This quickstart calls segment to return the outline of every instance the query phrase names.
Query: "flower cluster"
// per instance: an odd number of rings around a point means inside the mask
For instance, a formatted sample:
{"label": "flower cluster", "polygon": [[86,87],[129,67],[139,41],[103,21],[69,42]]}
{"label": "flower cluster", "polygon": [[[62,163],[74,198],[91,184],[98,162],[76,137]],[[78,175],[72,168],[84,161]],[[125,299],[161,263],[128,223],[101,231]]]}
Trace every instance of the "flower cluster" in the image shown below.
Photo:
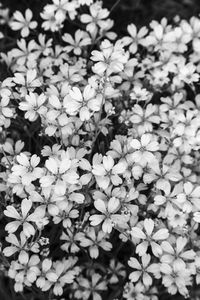
{"label": "flower cluster", "polygon": [[[1,233],[0,268],[3,276],[9,277],[16,293],[32,291],[32,299],[67,299],[100,300],[104,299],[151,300],[162,299],[163,293],[193,299],[193,288],[200,283],[200,244],[199,240],[200,208],[200,88],[200,19],[194,16],[188,21],[176,18],[170,23],[164,18],[138,30],[134,24],[128,25],[126,36],[118,37],[112,30],[113,23],[108,9],[104,8],[102,1],[84,0],[54,0],[45,5],[37,21],[30,8],[23,11],[15,11],[12,15],[7,8],[1,9],[2,23],[10,32],[14,31],[16,36],[15,44],[0,54],[1,62],[7,66],[8,73],[0,83],[0,159]],[[0,38],[6,41],[6,36],[0,34]]]}

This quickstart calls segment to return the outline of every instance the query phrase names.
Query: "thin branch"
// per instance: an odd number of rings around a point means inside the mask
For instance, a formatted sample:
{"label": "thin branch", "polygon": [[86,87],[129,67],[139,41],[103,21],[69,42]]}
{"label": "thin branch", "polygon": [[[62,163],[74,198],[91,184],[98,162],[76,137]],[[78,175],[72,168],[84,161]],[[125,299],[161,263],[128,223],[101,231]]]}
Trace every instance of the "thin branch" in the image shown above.
{"label": "thin branch", "polygon": [[113,10],[117,7],[121,0],[117,0],[111,8],[110,10],[110,14],[111,14]]}

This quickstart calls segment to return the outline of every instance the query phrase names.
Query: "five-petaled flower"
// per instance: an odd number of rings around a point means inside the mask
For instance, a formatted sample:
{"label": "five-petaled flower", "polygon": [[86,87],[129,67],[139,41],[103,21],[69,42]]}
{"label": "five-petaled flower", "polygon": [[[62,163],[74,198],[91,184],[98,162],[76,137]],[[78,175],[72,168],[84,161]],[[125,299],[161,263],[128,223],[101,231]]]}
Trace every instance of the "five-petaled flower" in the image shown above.
{"label": "five-petaled flower", "polygon": [[44,218],[44,216],[45,215],[41,214],[41,211],[37,211],[37,209],[32,213],[30,215],[30,211],[32,207],[32,201],[27,199],[23,199],[21,205],[21,212],[19,213],[14,206],[10,205],[7,206],[6,210],[4,210],[4,215],[8,216],[7,217],[15,219],[15,221],[13,221],[9,222],[4,229],[10,233],[14,233],[19,227],[20,226],[22,226],[24,234],[28,237],[35,234],[36,228],[30,223],[36,223],[40,219]]}
{"label": "five-petaled flower", "polygon": [[106,233],[110,233],[115,224],[117,216],[116,212],[117,213],[119,211],[120,207],[120,203],[119,199],[118,199],[114,197],[110,198],[108,202],[104,201],[100,199],[95,200],[94,203],[95,208],[103,214],[95,214],[91,216],[90,217],[90,221],[92,226],[96,226],[103,222],[102,226],[102,230]]}
{"label": "five-petaled flower", "polygon": [[43,169],[39,167],[37,167],[40,162],[40,158],[36,155],[35,154],[29,159],[26,154],[22,153],[18,155],[17,154],[16,160],[18,164],[15,164],[12,168],[12,174],[11,172],[12,177],[12,181],[15,179],[13,178],[19,176],[21,179],[21,181],[24,186],[28,186],[34,181],[37,179],[41,178],[44,173]]}
{"label": "five-petaled flower", "polygon": [[159,145],[157,141],[155,140],[154,139],[153,135],[149,134],[143,134],[140,140],[138,139],[134,139],[130,142],[130,146],[134,149],[134,152],[132,154],[132,158],[136,163],[140,163],[143,167],[144,166],[148,163],[151,163],[156,160],[156,158],[154,154],[151,152],[155,152],[159,149]]}
{"label": "five-petaled flower", "polygon": [[132,282],[136,282],[141,278],[143,283],[146,287],[150,287],[148,286],[152,285],[153,280],[151,275],[155,273],[158,273],[159,275],[159,268],[158,264],[150,264],[151,258],[152,257],[148,254],[144,254],[141,258],[141,264],[135,257],[131,257],[129,261],[128,260],[128,265],[132,268],[136,270],[136,271],[130,273],[129,278]]}
{"label": "five-petaled flower", "polygon": [[37,27],[37,23],[36,21],[32,21],[33,14],[32,12],[28,7],[25,12],[25,18],[20,11],[16,11],[13,15],[13,19],[10,23],[12,30],[21,30],[21,36],[23,37],[27,37],[29,34],[30,33],[30,29],[34,29]]}
{"label": "five-petaled flower", "polygon": [[115,186],[116,186],[122,183],[122,179],[119,175],[123,174],[126,169],[127,166],[125,162],[120,162],[116,164],[115,163],[113,159],[109,154],[108,156],[104,156],[102,160],[102,163],[96,162],[94,160],[92,172],[95,176],[97,183],[99,187],[104,189],[108,188],[109,184],[111,183]]}
{"label": "five-petaled flower", "polygon": [[136,246],[136,253],[137,253],[141,256],[142,256],[147,252],[148,246],[151,246],[152,251],[154,255],[158,257],[162,254],[162,248],[158,243],[158,241],[161,241],[166,239],[170,236],[169,235],[168,229],[164,228],[157,230],[159,231],[154,232],[155,223],[152,219],[148,219],[146,218],[143,223],[143,230],[136,226],[131,228],[131,234],[133,239],[135,239],[144,240]]}
{"label": "five-petaled flower", "polygon": [[68,99],[67,103],[66,112],[70,114],[70,115],[74,115],[78,113],[79,111],[79,114],[81,121],[85,121],[90,119],[91,115],[95,112],[99,111],[101,106],[101,97],[99,98],[96,94],[96,92],[94,88],[89,85],[88,85],[84,88],[83,95],[78,87],[73,87],[69,92],[70,97]]}

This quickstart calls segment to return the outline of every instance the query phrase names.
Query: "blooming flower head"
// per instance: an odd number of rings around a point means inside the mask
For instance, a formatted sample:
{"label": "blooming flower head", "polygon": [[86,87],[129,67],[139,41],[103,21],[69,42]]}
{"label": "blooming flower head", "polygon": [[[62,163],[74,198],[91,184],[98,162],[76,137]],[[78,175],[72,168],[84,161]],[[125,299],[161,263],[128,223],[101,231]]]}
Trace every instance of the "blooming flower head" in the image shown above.
{"label": "blooming flower head", "polygon": [[189,64],[182,66],[184,65],[180,66],[180,73],[178,77],[178,79],[187,83],[188,84],[192,84],[193,82],[197,82],[199,79],[199,74],[195,72],[196,70],[196,66],[191,63],[187,63]]}
{"label": "blooming flower head", "polygon": [[174,295],[178,292],[186,298],[189,296],[188,286],[191,285],[191,270],[188,269],[184,267],[180,267],[176,265],[171,266],[167,264],[165,266],[161,266],[161,272],[163,273],[162,277],[162,281],[163,285],[167,288],[170,293],[170,294]]}
{"label": "blooming flower head", "polygon": [[157,141],[152,141],[150,140],[154,137],[150,134],[143,134],[141,137],[140,141],[137,139],[133,139],[130,143],[131,146],[134,150],[133,154],[132,152],[132,157],[133,161],[137,162],[144,166],[145,165],[148,163],[150,163],[156,160],[156,158],[154,154],[151,152],[154,152],[158,150],[159,149],[159,145]]}
{"label": "blooming flower head", "polygon": [[26,186],[30,185],[32,181],[34,181],[39,178],[42,177],[43,173],[43,168],[37,167],[38,163],[39,165],[40,159],[37,155],[34,154],[30,159],[23,153],[17,155],[16,160],[18,164],[15,164],[12,168],[12,181],[14,176],[19,176],[21,177],[21,181],[24,186]]}
{"label": "blooming flower head", "polygon": [[96,163],[94,159],[94,161],[92,173],[94,174],[98,185],[99,185],[99,187],[106,189],[109,185],[111,183],[116,186],[122,183],[122,180],[120,176],[118,175],[123,174],[126,168],[126,163],[124,162],[120,162],[115,165],[114,161],[112,157],[108,155],[109,156],[104,156],[102,160],[102,163]]}
{"label": "blooming flower head", "polygon": [[51,260],[47,258],[42,261],[41,269],[38,269],[38,277],[36,281],[36,286],[39,288],[43,291],[49,290],[49,289],[58,279],[58,277],[55,271],[54,269],[53,271],[53,264]]}
{"label": "blooming flower head", "polygon": [[41,82],[40,81],[38,77],[37,79],[37,72],[34,68],[33,70],[29,69],[26,74],[19,73],[15,73],[15,76],[13,80],[17,85],[21,86],[20,90],[24,96],[25,95],[26,95],[28,91],[34,91],[34,89],[41,86]]}
{"label": "blooming flower head", "polygon": [[35,253],[38,253],[39,251],[39,247],[38,243],[31,242],[27,242],[27,236],[23,233],[25,232],[21,232],[20,235],[20,240],[12,233],[11,233],[6,237],[6,241],[12,245],[3,249],[3,251],[4,255],[8,257],[16,253],[17,252],[19,252],[19,255],[23,255],[23,252],[21,251],[25,251],[25,252],[30,250]]}
{"label": "blooming flower head", "polygon": [[22,37],[26,37],[29,35],[30,31],[30,29],[34,29],[37,27],[37,23],[36,21],[32,21],[33,14],[32,12],[28,7],[25,12],[25,18],[23,15],[20,11],[16,11],[13,15],[13,19],[10,23],[12,30],[21,30],[21,35]]}
{"label": "blooming flower head", "polygon": [[99,255],[99,248],[101,248],[105,250],[106,251],[110,251],[112,247],[112,245],[110,242],[106,241],[106,235],[103,231],[99,231],[97,234],[94,228],[91,228],[86,234],[86,236],[81,239],[80,245],[83,247],[89,247],[89,253],[92,259],[93,258],[97,258]]}
{"label": "blooming flower head", "polygon": [[178,268],[185,267],[187,262],[187,261],[191,261],[194,260],[195,256],[195,252],[192,249],[188,250],[185,249],[188,241],[187,238],[182,237],[178,237],[176,241],[175,240],[175,245],[171,245],[168,241],[163,241],[161,244],[163,251],[164,252],[161,258],[161,262],[164,263],[168,264],[173,265]]}
{"label": "blooming flower head", "polygon": [[30,121],[34,121],[39,117],[37,116],[44,115],[47,111],[47,110],[43,104],[44,104],[46,100],[46,96],[44,94],[38,95],[31,92],[30,93],[30,94],[25,96],[25,101],[20,102],[19,108],[24,111],[26,111],[25,116],[25,118],[29,119]]}
{"label": "blooming flower head", "polygon": [[116,214],[115,214],[119,209],[120,207],[120,203],[118,199],[114,197],[113,197],[109,199],[108,203],[100,199],[95,200],[94,205],[96,209],[102,213],[103,214],[97,214],[93,215],[90,217],[91,225],[94,226],[98,225],[103,222],[102,226],[102,230],[106,233],[110,233],[115,223],[115,218]]}
{"label": "blooming flower head", "polygon": [[[54,281],[53,290],[54,295],[62,295],[63,293],[63,288],[65,284],[69,284],[73,283],[74,280],[77,275],[78,275],[79,271],[79,267],[75,267],[77,260],[76,258],[69,257],[68,259],[64,259],[61,261],[59,261],[59,260],[53,263],[53,270],[55,271],[56,277],[54,274],[54,278],[51,278],[51,282],[52,281]],[[52,279],[56,278],[57,275],[57,280],[52,280]]]}
{"label": "blooming flower head", "polygon": [[135,25],[134,24],[130,24],[129,26],[128,24],[127,30],[130,36],[128,36],[123,38],[123,42],[125,45],[129,45],[129,51],[134,54],[136,53],[138,49],[138,45],[143,43],[145,35],[149,32],[148,31],[147,27],[142,27],[137,33],[137,29]]}
{"label": "blooming flower head", "polygon": [[[160,118],[157,114],[157,107],[156,105],[148,104],[146,108],[144,110],[141,106],[137,104],[136,103],[132,109],[132,114],[130,118],[130,122],[137,126],[137,130],[140,135],[142,135],[147,132],[152,132],[153,130],[153,124],[159,124],[160,122]],[[131,94],[131,98],[133,95],[134,94]]]}
{"label": "blooming flower head", "polygon": [[111,276],[109,280],[110,283],[113,284],[117,283],[119,280],[119,278],[124,278],[126,276],[126,272],[124,268],[123,263],[122,265],[119,261],[118,263],[115,259],[112,259],[110,262],[110,270]]}
{"label": "blooming flower head", "polygon": [[133,227],[131,230],[131,234],[134,240],[134,238],[142,239],[144,241],[138,245],[137,245],[136,249],[136,253],[137,253],[141,256],[143,256],[147,251],[148,246],[150,245],[153,253],[156,256],[160,256],[162,253],[162,249],[160,245],[159,246],[158,241],[161,241],[167,239],[169,235],[168,229],[164,228],[159,230],[154,233],[153,234],[155,224],[153,220],[151,219],[145,219],[143,224],[144,228],[144,232],[138,227]]}
{"label": "blooming flower head", "polygon": [[[54,182],[54,189],[55,193],[59,196],[63,196],[65,193],[70,184],[76,184],[78,181],[79,176],[76,171],[76,160],[72,161],[69,156],[69,153],[65,153],[61,159],[50,157],[47,161],[46,159],[45,165],[48,172],[48,175],[44,176],[40,179],[41,186],[44,187],[50,187]],[[75,163],[74,165],[73,167],[73,163]]]}
{"label": "blooming flower head", "polygon": [[148,102],[151,98],[152,94],[144,88],[142,88],[139,86],[135,86],[132,91],[130,95],[131,99],[138,101],[136,102],[144,101]]}
{"label": "blooming flower head", "polygon": [[111,44],[108,40],[104,40],[101,45],[101,51],[95,50],[92,51],[92,55],[91,60],[97,62],[93,67],[93,72],[101,75],[106,71],[108,76],[109,75],[113,73],[118,73],[123,70],[124,66],[124,65],[127,61],[128,58],[124,51],[124,50],[121,44],[117,43],[115,45]]}
{"label": "blooming flower head", "polygon": [[96,2],[89,6],[90,14],[82,14],[81,17],[81,22],[85,24],[87,24],[86,28],[90,33],[94,35],[99,27],[101,27],[104,20],[105,19],[109,16],[109,12],[105,7],[103,10],[102,5],[102,3],[100,2]]}
{"label": "blooming flower head", "polygon": [[11,265],[9,271],[9,277],[14,278],[15,282],[14,288],[16,292],[23,291],[23,286],[25,285],[30,287],[35,280],[36,280],[38,273],[38,269],[37,265],[39,264],[40,260],[38,255],[33,255],[29,257],[28,253],[23,251],[22,255],[19,256],[19,260],[17,261],[12,260]]}
{"label": "blooming flower head", "polygon": [[199,195],[200,187],[198,186],[195,187],[191,182],[186,182],[184,185],[183,189],[183,193],[178,194],[177,197],[177,201],[180,205],[183,211],[189,213],[193,210],[198,210],[200,209],[199,202]]}
{"label": "blooming flower head", "polygon": [[134,294],[135,299],[139,300],[140,299],[144,297],[145,288],[144,284],[140,281],[137,283],[127,282],[124,288],[123,297],[126,299],[131,299],[131,298]]}
{"label": "blooming flower head", "polygon": [[78,299],[87,299],[91,296],[92,296],[92,299],[97,300],[102,300],[102,298],[99,293],[105,291],[107,285],[105,279],[104,281],[101,275],[97,273],[93,273],[90,279],[87,279],[83,277],[80,277],[77,283],[74,284],[75,293],[75,297]]}
{"label": "blooming flower head", "polygon": [[89,120],[93,113],[99,111],[101,106],[101,98],[98,97],[94,88],[93,88],[89,85],[88,85],[84,88],[83,95],[79,89],[79,88],[75,87],[71,90],[69,92],[70,97],[67,101],[67,103],[66,112],[70,114],[70,115],[74,115],[78,113],[79,111],[79,114],[81,121]]}
{"label": "blooming flower head", "polygon": [[131,268],[135,269],[137,270],[131,273],[130,272],[129,278],[131,281],[132,282],[137,282],[140,277],[142,278],[142,281],[145,286],[148,287],[152,284],[152,276],[149,274],[151,274],[158,270],[158,265],[156,264],[150,264],[151,258],[152,257],[148,254],[144,254],[141,258],[141,264],[135,257],[131,257],[128,263]]}
{"label": "blooming flower head", "polygon": [[78,29],[75,33],[75,35],[74,40],[70,34],[67,33],[66,32],[62,38],[69,46],[66,46],[65,48],[67,52],[73,51],[75,55],[80,55],[82,51],[82,47],[89,45],[91,43],[91,39],[90,38],[87,34],[86,32],[79,30]]}
{"label": "blooming flower head", "polygon": [[23,233],[28,237],[35,234],[35,229],[33,225],[30,223],[36,223],[39,219],[45,217],[41,213],[36,210],[32,213],[31,214],[29,213],[32,207],[32,201],[27,199],[23,199],[21,205],[21,213],[18,212],[14,206],[8,205],[4,213],[7,217],[15,219],[15,221],[12,221],[7,224],[5,228],[9,233],[14,233],[21,225],[23,228]]}
{"label": "blooming flower head", "polygon": [[[74,208],[74,206],[72,202],[68,202],[60,201],[56,207],[57,209],[53,208],[52,214],[54,215],[53,221],[56,225],[57,224],[62,221],[63,226],[64,228],[68,228],[72,226],[72,220],[78,218],[79,214],[79,212],[78,210]],[[81,194],[75,193],[70,195],[72,196],[68,198],[72,201],[74,200],[72,199],[77,199],[79,196],[79,203],[82,203],[84,199],[84,196]],[[58,210],[58,213],[57,211]]]}
{"label": "blooming flower head", "polygon": [[14,115],[14,110],[10,108],[9,107],[9,97],[5,96],[7,97],[2,97],[0,100],[0,126],[3,126],[4,124],[5,128],[6,128],[10,126],[10,120]]}

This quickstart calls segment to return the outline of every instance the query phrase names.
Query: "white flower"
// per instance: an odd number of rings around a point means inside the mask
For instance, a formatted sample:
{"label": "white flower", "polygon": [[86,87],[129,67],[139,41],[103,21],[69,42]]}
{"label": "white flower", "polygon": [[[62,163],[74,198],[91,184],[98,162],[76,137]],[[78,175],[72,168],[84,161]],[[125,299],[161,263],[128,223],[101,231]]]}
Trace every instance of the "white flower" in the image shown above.
{"label": "white flower", "polygon": [[14,206],[10,205],[8,205],[4,211],[4,213],[7,217],[12,218],[17,220],[15,221],[9,222],[4,229],[10,233],[14,233],[21,225],[23,228],[23,233],[28,237],[35,234],[35,229],[33,225],[29,223],[32,222],[36,223],[39,219],[44,217],[45,216],[41,214],[41,210],[39,213],[36,209],[33,213],[29,214],[30,211],[32,207],[32,201],[27,199],[23,199],[21,205],[21,213],[20,213],[16,210]]}
{"label": "white flower", "polygon": [[109,184],[111,183],[116,186],[122,183],[122,180],[120,176],[119,175],[124,173],[124,170],[125,172],[127,166],[125,162],[119,162],[115,165],[113,158],[109,155],[108,156],[104,156],[101,165],[100,163],[98,164],[94,162],[92,172],[95,176],[98,186],[104,189],[108,188]]}
{"label": "white flower", "polygon": [[75,36],[73,40],[73,38],[70,34],[66,33],[64,34],[62,38],[69,46],[65,46],[65,48],[67,52],[71,52],[73,49],[73,53],[76,55],[81,55],[82,49],[85,46],[89,45],[91,42],[91,40],[88,34],[84,31],[81,31],[80,29],[75,32]]}
{"label": "white flower", "polygon": [[25,285],[30,287],[32,284],[36,279],[38,275],[38,269],[37,265],[40,263],[40,259],[38,255],[32,255],[30,258],[27,252],[23,251],[22,255],[19,256],[19,261],[12,261],[11,264],[10,268],[8,273],[9,277],[14,278],[15,282],[14,288],[16,292],[24,290],[23,289],[23,285],[25,284]]}
{"label": "white flower", "polygon": [[105,19],[109,16],[109,12],[105,7],[103,10],[102,5],[102,3],[100,2],[95,2],[94,4],[90,5],[89,10],[90,10],[90,14],[82,14],[80,18],[81,22],[85,24],[87,24],[86,29],[93,35],[95,34],[98,27],[98,26],[101,27],[101,25]]}
{"label": "white flower", "polygon": [[50,30],[53,32],[57,31],[61,28],[63,27],[63,21],[65,16],[62,17],[64,18],[56,18],[55,15],[55,11],[50,6],[46,5],[44,8],[44,12],[43,12],[40,14],[43,20],[45,20],[42,24],[42,29],[43,27],[45,31]]}
{"label": "white flower", "polygon": [[185,248],[186,248],[188,242],[187,238],[179,236],[173,244],[171,244],[167,241],[162,241],[161,246],[163,250],[163,254],[160,259],[161,263],[172,265],[176,268],[178,269],[185,268],[186,266],[187,261],[191,261],[195,259],[196,254],[195,254],[194,250],[190,249],[186,250]]}
{"label": "white flower", "polygon": [[39,247],[38,243],[33,242],[31,243],[27,242],[27,237],[22,231],[20,234],[20,240],[18,240],[17,236],[11,233],[6,237],[6,241],[12,245],[3,249],[3,254],[8,257],[16,253],[17,252],[21,253],[21,251],[26,251],[30,250],[33,252],[38,253],[39,251]]}
{"label": "white flower", "polygon": [[37,71],[32,69],[28,69],[26,74],[20,73],[15,73],[14,76],[13,80],[17,85],[22,86],[20,89],[20,90],[24,96],[26,95],[28,91],[30,92],[35,90],[36,88],[41,86],[42,84],[40,80],[37,76]]}
{"label": "white flower", "polygon": [[79,268],[77,267],[75,267],[77,260],[78,259],[70,257],[67,259],[63,258],[63,259],[59,261],[59,260],[53,263],[53,271],[54,269],[57,276],[57,279],[54,284],[53,287],[53,294],[59,296],[63,294],[63,289],[66,284],[72,284],[75,278],[78,274],[79,272]]}
{"label": "white flower", "polygon": [[[51,209],[50,213],[54,216],[53,218],[53,222],[56,224],[60,223],[62,220],[63,227],[66,228],[70,228],[72,225],[72,220],[70,219],[74,219],[78,218],[79,214],[79,211],[76,209],[74,209],[74,205],[70,202],[65,202],[61,201],[63,202],[59,202],[55,210],[55,204]],[[84,201],[84,197],[82,194],[82,200],[80,196],[80,200],[81,199],[80,203]],[[58,214],[57,211],[58,207],[59,209]],[[71,198],[70,200],[72,200]],[[81,194],[80,195],[81,197]]]}
{"label": "white flower", "polygon": [[11,119],[14,115],[14,111],[10,106],[9,108],[10,103],[9,105],[10,100],[9,97],[5,96],[0,99],[0,126],[5,126],[5,128],[8,128],[10,125],[10,117]]}
{"label": "white flower", "polygon": [[[152,132],[153,130],[153,124],[159,124],[160,122],[160,118],[158,115],[158,109],[156,105],[148,104],[145,109],[140,106],[141,105],[135,104],[132,109],[132,114],[130,117],[130,122],[134,124],[134,126],[137,126],[137,130],[139,135],[142,135],[147,132]],[[131,93],[131,97],[138,97],[135,95],[135,91],[134,93]],[[148,100],[147,98],[145,99],[145,98],[142,100]],[[137,85],[134,89],[134,91],[137,87]]]}
{"label": "white flower", "polygon": [[68,96],[67,99],[66,112],[71,115],[79,114],[81,121],[89,120],[93,113],[99,111],[101,106],[101,98],[98,97],[94,88],[89,85],[88,85],[84,88],[83,95],[80,90],[80,89],[76,87],[72,88],[73,89],[69,91],[70,99]]}
{"label": "white flower", "polygon": [[[14,68],[13,69],[14,72],[19,72],[21,69],[24,73],[24,66],[27,65],[29,70],[30,68],[32,72],[32,69],[36,68],[36,59],[37,59],[39,55],[39,51],[35,51],[37,50],[37,45],[35,41],[34,40],[30,40],[29,42],[24,39],[20,39],[22,40],[17,40],[17,48],[13,48],[10,53],[12,59],[16,60],[16,64]],[[20,70],[19,68],[20,65]]]}
{"label": "white flower", "polygon": [[121,72],[124,68],[124,66],[128,59],[128,57],[120,43],[116,43],[114,46],[109,40],[104,40],[101,44],[100,49],[102,51],[94,50],[92,52],[91,60],[95,61],[96,62],[92,69],[94,73],[101,75],[103,75],[106,70],[106,75],[110,75],[113,73],[117,73]]}
{"label": "white flower", "polygon": [[131,257],[128,262],[128,265],[132,268],[137,270],[131,273],[130,272],[129,279],[133,282],[137,282],[141,276],[141,278],[143,283],[146,287],[148,287],[153,284],[151,283],[153,282],[152,278],[149,274],[149,273],[151,274],[155,272],[156,270],[158,273],[158,268],[159,268],[158,264],[150,264],[151,256],[148,254],[144,254],[141,258],[141,265],[135,257]]}
{"label": "white flower", "polygon": [[191,271],[188,269],[184,267],[175,265],[172,266],[167,264],[163,264],[160,268],[162,273],[162,282],[165,287],[167,287],[169,293],[173,295],[177,294],[177,292],[178,292],[186,298],[190,297],[189,296],[189,292],[187,288],[188,285],[192,285]]}
{"label": "white flower", "polygon": [[17,155],[16,160],[18,164],[15,164],[12,168],[12,181],[14,176],[15,177],[20,176],[22,184],[25,186],[29,186],[31,183],[31,182],[36,180],[37,179],[41,178],[44,172],[42,168],[36,166],[39,164],[40,160],[40,158],[36,155],[35,154],[29,159],[24,153],[20,153],[22,154]]}
{"label": "white flower", "polygon": [[144,39],[145,35],[148,33],[148,29],[145,27],[141,27],[139,31],[137,33],[137,29],[135,25],[134,24],[130,24],[129,26],[128,24],[127,30],[130,36],[131,37],[125,37],[123,38],[123,42],[126,46],[129,45],[129,51],[134,54],[136,53],[138,49],[138,45],[141,44],[142,46]]}
{"label": "white flower", "polygon": [[30,9],[26,9],[25,14],[25,18],[20,11],[16,11],[13,15],[13,19],[10,23],[12,30],[21,30],[21,35],[22,37],[26,37],[29,35],[30,31],[30,29],[35,29],[37,26],[37,22],[35,21],[31,21],[33,14],[31,10]]}
{"label": "white flower", "polygon": [[115,216],[118,216],[115,214],[120,208],[120,203],[118,198],[113,197],[109,199],[109,200],[107,203],[104,201],[100,199],[95,200],[94,205],[96,209],[102,213],[97,215],[97,214],[90,216],[91,225],[94,226],[96,226],[103,222],[102,226],[102,230],[106,233],[110,233],[111,232],[113,227],[115,224]]}
{"label": "white flower", "polygon": [[47,109],[44,105],[43,107],[44,102],[45,104],[46,98],[45,94],[41,93],[43,94],[38,95],[35,93],[30,92],[28,96],[27,94],[25,97],[25,101],[20,102],[19,107],[20,110],[26,111],[25,116],[25,118],[29,119],[30,121],[34,121],[39,117],[37,116],[44,115],[47,111]]}
{"label": "white flower", "polygon": [[48,174],[39,179],[42,187],[49,187],[53,184],[54,184],[54,188],[55,194],[59,196],[63,196],[66,192],[67,188],[69,188],[70,185],[77,184],[79,176],[76,171],[76,168],[73,167],[73,162],[70,158],[68,153],[67,153],[60,159],[58,159],[51,157],[47,160],[46,159],[45,165],[48,172]]}
{"label": "white flower", "polygon": [[39,273],[38,277],[36,281],[36,286],[40,288],[42,291],[46,291],[49,290],[53,283],[54,284],[58,279],[58,277],[55,271],[55,270],[52,269],[52,265],[53,265],[51,260],[47,258],[42,261],[41,270],[38,269],[38,273]]}
{"label": "white flower", "polygon": [[193,216],[193,220],[198,223],[200,223],[200,212],[194,212]]}
{"label": "white flower", "polygon": [[143,134],[141,137],[140,142],[138,139],[134,139],[130,142],[130,146],[135,150],[132,154],[131,156],[134,162],[139,163],[143,166],[144,166],[148,163],[151,163],[156,160],[156,158],[154,154],[151,152],[154,152],[158,150],[159,149],[159,145],[157,141],[151,140],[154,137],[150,134]]}
{"label": "white flower", "polygon": [[99,293],[107,290],[107,282],[102,277],[102,275],[93,272],[90,276],[90,278],[89,279],[82,276],[80,277],[79,278],[78,282],[73,285],[75,292],[75,298],[80,299],[84,298],[83,297],[83,294],[85,299],[89,299],[90,295],[93,300],[102,300],[101,294]]}
{"label": "white flower", "polygon": [[79,4],[75,1],[63,0],[53,0],[53,4],[48,4],[44,6],[44,11],[40,14],[42,18],[42,19],[46,20],[42,23],[42,27],[46,30],[50,30],[53,32],[60,30],[64,25],[64,22],[68,14],[71,20],[73,20],[77,14],[76,9],[78,5]]}
{"label": "white flower", "polygon": [[159,241],[167,239],[169,235],[168,229],[164,228],[160,229],[154,233],[153,234],[155,224],[153,220],[151,219],[145,219],[143,224],[144,228],[143,232],[139,227],[132,227],[131,232],[133,239],[141,239],[144,241],[138,245],[137,245],[136,249],[136,253],[137,253],[141,256],[143,256],[147,251],[149,244],[151,247],[152,251],[155,256],[160,256],[162,253],[162,249],[158,242]]}
{"label": "white flower", "polygon": [[140,281],[137,283],[127,282],[125,285],[123,293],[123,297],[128,300],[130,300],[132,297],[133,294],[135,298],[139,300],[142,296],[143,299],[143,294],[145,291],[145,287],[141,281]]}
{"label": "white flower", "polygon": [[179,193],[176,198],[177,202],[180,206],[183,211],[189,213],[194,209],[199,210],[200,208],[199,199],[200,201],[200,186],[195,186],[190,182],[185,182],[183,188],[183,193]]}
{"label": "white flower", "polygon": [[106,241],[106,234],[102,231],[96,232],[94,228],[90,228],[86,233],[85,237],[82,238],[80,242],[80,245],[83,247],[89,247],[89,253],[91,258],[95,258],[96,259],[99,255],[99,249],[100,247],[106,251],[110,251],[112,249],[112,245],[110,242]]}
{"label": "white flower", "polygon": [[180,65],[179,69],[178,78],[179,80],[183,81],[188,84],[192,84],[193,82],[197,82],[199,79],[199,75],[196,71],[196,66],[194,65],[195,64],[189,63],[185,65]]}
{"label": "white flower", "polygon": [[[130,96],[132,100],[136,100],[136,102],[142,101],[146,101],[147,102],[151,99],[152,95],[152,93],[151,93],[144,88],[141,87],[136,85],[133,89],[130,95]],[[133,119],[134,121],[134,118]]]}

